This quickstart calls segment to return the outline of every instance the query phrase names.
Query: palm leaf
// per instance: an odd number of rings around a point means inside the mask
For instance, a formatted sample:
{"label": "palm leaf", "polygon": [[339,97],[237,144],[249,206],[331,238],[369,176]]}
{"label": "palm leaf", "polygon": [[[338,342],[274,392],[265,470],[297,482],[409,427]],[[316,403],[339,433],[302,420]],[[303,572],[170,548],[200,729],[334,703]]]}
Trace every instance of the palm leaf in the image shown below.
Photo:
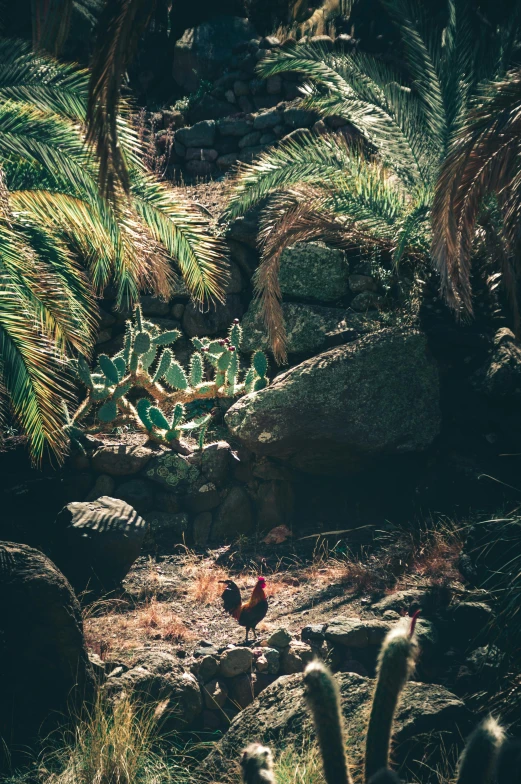
{"label": "palm leaf", "polygon": [[96,45],[93,57],[87,110],[88,124],[88,140],[94,144],[99,161],[99,179],[101,190],[106,196],[114,197],[118,183],[127,194],[130,188],[128,165],[123,151],[119,143],[118,128],[118,116],[121,106],[121,84],[128,65],[134,54],[141,35],[148,25],[155,7],[155,0],[106,0],[105,7],[98,22]]}

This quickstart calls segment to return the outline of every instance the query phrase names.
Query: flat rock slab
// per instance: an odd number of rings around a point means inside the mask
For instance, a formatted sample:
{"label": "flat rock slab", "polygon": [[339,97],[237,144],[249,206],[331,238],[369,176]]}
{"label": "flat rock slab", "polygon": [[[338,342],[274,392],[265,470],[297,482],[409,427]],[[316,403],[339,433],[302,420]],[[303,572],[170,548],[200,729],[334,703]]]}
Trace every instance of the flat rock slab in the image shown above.
{"label": "flat rock slab", "polygon": [[362,648],[373,645],[380,647],[386,635],[391,628],[391,624],[376,620],[361,620],[357,618],[340,618],[332,620],[328,625],[325,634],[325,639],[335,644],[349,647]]}
{"label": "flat rock slab", "polygon": [[286,461],[295,468],[314,473],[344,473],[358,470],[376,460],[422,451],[432,443],[440,430],[439,386],[438,367],[428,353],[426,336],[419,331],[406,329],[385,329],[316,356],[280,375],[264,390],[244,396],[230,408],[225,418],[232,435],[254,453]]}

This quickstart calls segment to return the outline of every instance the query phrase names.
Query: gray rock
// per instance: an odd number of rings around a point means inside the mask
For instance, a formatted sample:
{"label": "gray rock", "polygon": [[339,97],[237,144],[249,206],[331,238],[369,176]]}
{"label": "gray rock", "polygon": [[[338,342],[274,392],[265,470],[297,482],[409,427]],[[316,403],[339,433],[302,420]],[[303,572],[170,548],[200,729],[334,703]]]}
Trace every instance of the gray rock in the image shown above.
{"label": "gray rock", "polygon": [[429,591],[425,589],[410,589],[408,590],[398,591],[385,597],[379,601],[373,604],[371,608],[373,612],[382,614],[389,609],[400,613],[408,613],[417,607],[425,608],[429,600]]}
{"label": "gray rock", "polygon": [[377,287],[375,279],[371,276],[356,274],[349,275],[349,288],[355,295],[365,291],[375,291]]}
{"label": "gray rock", "polygon": [[248,83],[244,81],[238,80],[233,83],[233,89],[234,93],[237,97],[249,95],[250,89]]}
{"label": "gray rock", "polygon": [[175,137],[176,142],[181,143],[186,148],[212,148],[214,144],[216,133],[216,124],[215,120],[203,120],[188,128],[182,128],[177,131]]}
{"label": "gray rock", "polygon": [[308,128],[318,119],[316,113],[312,111],[299,108],[289,108],[284,111],[284,122],[293,129]]}
{"label": "gray rock", "polygon": [[197,674],[204,684],[213,679],[217,673],[219,668],[219,659],[213,655],[204,655],[198,665],[198,670]]}
{"label": "gray rock", "polygon": [[[275,675],[279,673],[280,665],[280,652],[278,649],[269,647],[258,648],[257,650],[261,652],[256,661],[256,667],[258,671],[266,673],[270,675]],[[259,665],[260,659],[264,659],[260,667]]]}
{"label": "gray rock", "polygon": [[208,161],[204,160],[191,160],[186,163],[184,171],[191,176],[200,177],[207,177],[214,173],[215,169],[214,164]]}
{"label": "gray rock", "polygon": [[275,76],[269,77],[266,81],[266,90],[269,95],[278,95],[282,90],[282,80],[280,76],[276,75]]}
{"label": "gray rock", "polygon": [[270,130],[281,123],[282,119],[282,113],[275,109],[273,109],[259,114],[254,118],[253,127],[256,130],[263,131]]}
{"label": "gray rock", "polygon": [[224,171],[230,168],[237,162],[238,158],[238,153],[230,153],[223,155],[219,156],[216,161],[216,166],[220,169]]}
{"label": "gray rock", "polygon": [[263,133],[259,141],[259,145],[265,146],[274,144],[277,140],[276,134],[272,133]]}
{"label": "gray rock", "polygon": [[281,43],[280,39],[274,35],[270,35],[262,38],[259,42],[259,48],[264,49],[271,49],[280,47]]}
{"label": "gray rock", "polygon": [[[284,302],[282,308],[288,343],[287,344],[288,352],[294,354],[315,352],[324,347],[328,333],[341,329],[347,328],[348,313],[345,309],[324,307],[296,302]],[[242,320],[243,338],[241,349],[246,352],[252,352],[258,349],[268,350],[268,342],[267,333],[261,313],[259,304],[257,300],[252,300],[247,311]]]}
{"label": "gray rock", "polygon": [[228,682],[230,698],[235,705],[242,709],[245,708],[253,702],[255,695],[255,688],[254,686],[255,676],[251,674],[243,674],[233,678]]}
{"label": "gray rock", "polygon": [[73,502],[63,508],[56,519],[54,531],[53,559],[69,580],[75,589],[83,590],[88,587],[103,588],[109,590],[119,585],[140,553],[146,530],[146,523],[131,506],[119,499],[104,496],[92,502]]}
{"label": "gray rock", "polygon": [[313,624],[303,628],[301,633],[301,637],[303,641],[311,640],[312,641],[323,641],[325,637],[326,624]]}
{"label": "gray rock", "polygon": [[186,150],[186,161],[192,161],[215,162],[218,156],[218,152],[214,149],[208,149],[192,147]]}
{"label": "gray rock", "polygon": [[238,265],[231,261],[230,260],[229,265],[230,277],[226,287],[225,291],[227,295],[232,294],[237,294],[241,292],[244,288],[243,283],[243,279],[241,271]]}
{"label": "gray rock", "polygon": [[319,243],[311,242],[297,244],[288,248],[282,253],[279,280],[282,294],[322,302],[330,302],[338,300],[347,294],[349,287],[349,269],[345,254],[342,250],[329,248]]}
{"label": "gray rock", "polygon": [[220,505],[221,499],[219,493],[213,483],[205,483],[198,488],[197,492],[188,495],[183,498],[183,505],[192,513],[197,513],[210,511]]}
{"label": "gray rock", "polygon": [[386,635],[391,628],[390,624],[376,620],[362,620],[358,618],[338,618],[329,623],[325,632],[325,639],[336,645],[341,645],[349,647],[364,648],[371,645],[380,647]]}
{"label": "gray rock", "polygon": [[228,697],[228,688],[226,684],[223,680],[213,679],[205,684],[202,689],[206,708],[210,710],[217,710],[223,707]]}
{"label": "gray rock", "polygon": [[196,303],[190,302],[186,305],[183,316],[183,328],[189,337],[213,335],[220,333],[228,329],[234,318],[241,318],[243,311],[243,307],[239,294],[231,294],[227,296],[225,303],[217,303],[210,305],[206,311],[202,311]]}
{"label": "gray rock", "polygon": [[158,492],[154,494],[154,505],[157,510],[174,514],[181,510],[180,502],[179,498],[176,494],[168,492]]}
{"label": "gray rock", "polygon": [[[313,730],[310,715],[304,699],[301,674],[280,677],[260,694],[259,698],[236,718],[227,733],[198,769],[211,780],[220,781],[225,775],[230,763],[253,738],[278,752],[292,744],[298,749]],[[448,752],[453,745],[460,746],[471,725],[470,713],[463,702],[443,687],[428,684],[408,683],[396,714],[393,756],[398,765],[407,765],[404,780],[411,780],[410,773],[417,775],[422,765],[427,740],[429,736],[429,750]],[[355,760],[362,754],[365,737],[363,725],[374,688],[374,681],[354,674],[340,674],[336,679],[340,688],[342,708],[347,734],[350,740],[350,757]],[[415,759],[421,761],[414,767],[412,763]]]}
{"label": "gray rock", "polygon": [[189,92],[196,91],[202,80],[214,80],[219,71],[230,61],[230,54],[233,48],[240,44],[245,43],[254,36],[255,30],[247,19],[229,16],[216,16],[196,27],[185,30],[181,38],[176,42],[174,51],[173,76],[176,83]]}
{"label": "gray rock", "polygon": [[160,485],[167,491],[179,493],[186,493],[197,489],[197,483],[200,478],[200,473],[199,468],[191,463],[184,457],[172,451],[168,451],[153,459],[147,467],[145,472],[145,476],[152,481]]}
{"label": "gray rock", "polygon": [[242,674],[251,672],[253,663],[253,653],[249,648],[243,647],[233,647],[225,650],[221,656],[219,670],[222,676],[226,678],[232,678]]}
{"label": "gray rock", "polygon": [[287,647],[290,643],[292,639],[291,633],[287,629],[283,628],[279,628],[270,635],[267,642],[269,647],[273,648],[280,649]]}
{"label": "gray rock", "polygon": [[8,740],[14,751],[16,746],[26,748],[37,736],[46,737],[66,712],[73,719],[94,693],[94,676],[84,641],[81,608],[68,582],[52,561],[40,552],[23,544],[0,542],[0,590],[1,602],[0,625],[0,689],[2,697],[0,701],[0,737]]}
{"label": "gray rock", "polygon": [[92,458],[92,466],[93,470],[99,473],[108,474],[112,476],[122,476],[135,474],[142,470],[157,452],[144,446],[130,446],[126,444],[105,444],[96,450]]}
{"label": "gray rock", "polygon": [[204,478],[208,481],[220,485],[225,483],[229,480],[232,460],[231,455],[231,446],[225,441],[219,441],[205,447],[202,454],[202,460],[201,467]]}
{"label": "gray rock", "polygon": [[334,43],[331,37],[326,35],[314,35],[309,38],[309,43],[318,44],[327,51],[331,51],[334,47]]}
{"label": "gray rock", "polygon": [[299,672],[303,672],[306,666],[314,657],[314,653],[311,647],[305,643],[296,640],[292,640],[289,646],[282,652],[281,659],[281,670],[283,674],[288,675]]}
{"label": "gray rock", "polygon": [[250,146],[255,146],[259,144],[261,136],[262,135],[260,131],[252,131],[241,138],[238,145],[240,149]]}
{"label": "gray rock", "polygon": [[115,486],[115,479],[107,474],[102,474],[97,477],[93,487],[85,498],[86,501],[92,501],[96,500],[102,496],[112,496]]}
{"label": "gray rock", "polygon": [[253,128],[252,122],[244,119],[236,118],[224,118],[218,121],[218,129],[221,136],[243,137],[251,132]]}
{"label": "gray rock", "polygon": [[[264,390],[244,396],[229,409],[225,419],[232,435],[254,453],[288,461],[295,467],[315,473],[359,470],[361,466],[381,457],[421,451],[429,446],[439,432],[440,422],[438,369],[427,353],[426,337],[418,331],[386,329],[318,355],[280,375]],[[312,409],[313,417],[306,415]]]}
{"label": "gray rock", "polygon": [[212,528],[211,537],[212,542],[223,542],[232,540],[241,535],[248,535],[252,533],[253,529],[253,518],[250,500],[246,491],[241,486],[232,486],[217,511]]}
{"label": "gray rock", "polygon": [[193,674],[184,672],[175,657],[163,651],[146,651],[134,658],[131,668],[115,677],[109,677],[103,688],[104,695],[115,702],[124,697],[136,699],[143,703],[157,708],[156,716],[161,722],[163,729],[180,730],[190,728],[203,710],[203,700],[198,682]]}
{"label": "gray rock", "polygon": [[351,308],[358,312],[364,312],[374,310],[376,310],[383,305],[384,300],[374,292],[365,290],[355,296],[351,302]]}
{"label": "gray rock", "polygon": [[160,536],[166,534],[173,536],[177,540],[181,541],[188,528],[189,522],[188,514],[184,513],[170,514],[170,513],[153,510],[146,513],[146,520],[150,527],[150,531],[154,537]]}
{"label": "gray rock", "polygon": [[486,637],[495,618],[495,614],[487,604],[480,602],[461,602],[450,609],[450,617],[453,623],[451,634],[455,635],[460,642],[464,644],[472,641],[479,642]]}
{"label": "gray rock", "polygon": [[288,482],[270,481],[261,484],[258,490],[256,500],[256,506],[257,524],[260,531],[268,531],[277,526],[284,525],[288,526],[293,520],[295,505],[295,492],[293,486]]}
{"label": "gray rock", "polygon": [[195,546],[203,547],[207,545],[210,537],[212,522],[212,514],[208,510],[207,512],[203,512],[196,515],[193,522],[193,541]]}
{"label": "gray rock", "polygon": [[119,485],[116,491],[107,494],[124,501],[134,508],[140,515],[152,509],[153,497],[149,484],[145,480],[139,479],[133,479]]}
{"label": "gray rock", "polygon": [[143,315],[148,316],[167,316],[169,312],[169,303],[157,297],[149,295],[142,295],[140,298],[140,302],[142,307]]}
{"label": "gray rock", "polygon": [[185,305],[181,303],[177,303],[172,306],[171,312],[174,319],[181,321],[184,312],[185,306]]}

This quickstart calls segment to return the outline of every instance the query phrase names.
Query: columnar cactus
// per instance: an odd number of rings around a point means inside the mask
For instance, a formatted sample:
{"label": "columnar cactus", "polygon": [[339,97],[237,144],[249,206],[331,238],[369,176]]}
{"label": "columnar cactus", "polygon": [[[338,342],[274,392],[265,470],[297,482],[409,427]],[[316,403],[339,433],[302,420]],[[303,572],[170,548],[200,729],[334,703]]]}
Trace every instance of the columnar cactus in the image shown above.
{"label": "columnar cactus", "polygon": [[[392,723],[400,695],[414,667],[418,651],[415,635],[415,618],[404,620],[391,630],[384,641],[379,659],[376,685],[373,698],[366,742],[365,767],[365,781],[369,784],[400,784],[398,777],[389,767]],[[322,662],[316,661],[309,664],[304,674],[305,695],[311,711],[318,739],[326,784],[351,784],[338,691],[334,678]],[[496,779],[501,784],[518,784],[520,768],[519,763],[521,745],[505,739],[505,732],[494,719],[490,717],[481,723],[470,737],[458,763],[456,784],[489,784]],[[267,784],[276,784],[268,749],[253,743],[243,752],[242,766],[244,784],[256,784],[262,780]],[[269,771],[267,778],[256,774],[262,770]]]}
{"label": "columnar cactus", "polygon": [[[185,405],[195,400],[229,398],[262,389],[268,384],[266,356],[259,350],[253,355],[251,365],[242,378],[240,369],[239,352],[242,332],[239,322],[235,319],[225,339],[193,338],[194,352],[191,357],[187,372],[177,360],[170,346],[182,335],[178,330],[162,331],[157,325],[144,320],[140,306],[135,309],[134,322],[127,321],[123,349],[111,358],[103,353],[98,358],[98,364],[92,373],[84,357],[79,356],[76,365],[77,376],[87,389],[86,397],[72,418],[68,417],[66,426],[74,444],[81,448],[80,433],[97,433],[126,424],[131,424],[147,433],[150,439],[180,451],[189,451],[180,441],[184,432],[198,430],[200,448],[211,417],[210,413],[187,421]],[[150,396],[142,398],[134,405],[126,396],[136,388],[142,388]],[[82,429],[79,424],[95,408],[95,423]]]}

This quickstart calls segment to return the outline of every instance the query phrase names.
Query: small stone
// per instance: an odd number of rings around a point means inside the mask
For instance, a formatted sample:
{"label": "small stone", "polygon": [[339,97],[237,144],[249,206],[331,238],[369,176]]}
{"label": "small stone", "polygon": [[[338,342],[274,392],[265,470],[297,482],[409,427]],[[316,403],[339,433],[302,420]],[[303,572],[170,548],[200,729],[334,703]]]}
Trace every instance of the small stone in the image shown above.
{"label": "small stone", "polygon": [[203,688],[203,694],[206,708],[210,710],[216,710],[223,707],[228,696],[228,688],[225,682],[221,680],[215,679],[205,684]]}
{"label": "small stone", "polygon": [[383,614],[383,619],[389,621],[398,620],[402,617],[399,613],[394,610],[386,610]]}
{"label": "small stone", "polygon": [[328,624],[325,634],[326,639],[334,644],[350,647],[357,647],[362,648],[371,645],[380,646],[390,628],[390,625],[381,621],[373,620],[361,620],[357,618],[337,618]]}
{"label": "small stone", "polygon": [[171,514],[175,514],[181,511],[180,503],[178,498],[174,493],[160,492],[155,495],[154,506],[158,511],[167,512]]}
{"label": "small stone", "polygon": [[271,49],[280,47],[281,43],[280,39],[273,35],[269,35],[262,38],[259,42],[259,48],[264,49]]}
{"label": "small stone", "polygon": [[375,291],[377,287],[375,279],[371,276],[357,274],[349,275],[349,286],[352,292],[356,294],[366,291]]}
{"label": "small stone", "polygon": [[188,128],[182,128],[177,131],[175,137],[176,142],[181,143],[185,148],[192,147],[213,147],[216,131],[216,124],[215,120],[203,120]]}
{"label": "small stone", "polygon": [[216,161],[216,166],[221,170],[226,170],[230,168],[237,162],[238,158],[238,153],[230,153],[229,154],[221,155]]}
{"label": "small stone", "polygon": [[250,91],[248,83],[244,81],[238,80],[233,84],[233,90],[234,94],[238,97],[250,95],[249,94]]}
{"label": "small stone", "polygon": [[259,656],[256,660],[255,664],[256,668],[259,672],[267,672],[268,668],[268,662],[265,656]]}
{"label": "small stone", "polygon": [[112,496],[114,491],[115,483],[114,478],[105,473],[96,478],[94,486],[85,499],[87,501],[93,501],[103,496]]}
{"label": "small stone", "polygon": [[255,694],[254,684],[255,680],[255,676],[248,674],[244,674],[234,677],[229,683],[229,695],[233,703],[243,709],[245,708],[253,702]]}
{"label": "small stone", "polygon": [[309,43],[316,44],[320,45],[320,46],[330,52],[333,49],[334,43],[331,37],[326,35],[314,35],[309,38]]}
{"label": "small stone", "polygon": [[219,665],[219,661],[217,657],[213,655],[205,655],[200,660],[198,668],[198,675],[203,682],[206,683],[214,678],[218,671]]}
{"label": "small stone", "polygon": [[326,624],[316,624],[314,625],[310,625],[303,628],[301,634],[301,639],[304,641],[310,640],[317,641],[323,641],[325,637]]}
{"label": "small stone", "polygon": [[172,306],[171,313],[173,317],[177,320],[181,320],[184,312],[185,306],[185,305],[181,303],[177,303]]}
{"label": "small stone", "polygon": [[[186,152],[186,161],[201,161],[214,162],[218,157],[218,153],[215,149],[193,148],[188,148]],[[165,314],[168,313],[168,305],[167,310]],[[165,315],[163,314],[156,314],[159,315]]]}
{"label": "small stone", "polygon": [[284,122],[290,127],[294,129],[308,128],[316,121],[317,117],[315,112],[298,108],[291,108],[284,111]]}
{"label": "small stone", "polygon": [[314,657],[314,652],[310,646],[303,642],[293,640],[290,644],[284,651],[281,658],[281,664],[282,672],[286,675],[292,674],[304,671],[305,667]]}
{"label": "small stone", "polygon": [[277,138],[274,133],[265,133],[260,137],[259,144],[264,146],[274,144],[277,140]]}
{"label": "small stone", "polygon": [[260,131],[253,131],[247,134],[242,138],[240,140],[238,145],[240,149],[245,148],[243,147],[253,146],[258,144],[262,135]]}
{"label": "small stone", "polygon": [[107,492],[106,494],[123,500],[135,509],[140,514],[147,512],[152,508],[153,497],[149,487],[146,481],[141,479],[134,479],[121,483],[114,492]]}
{"label": "small stone", "polygon": [[172,514],[153,510],[145,515],[145,518],[150,527],[152,534],[159,535],[166,533],[173,534],[177,537],[181,538],[188,528],[189,520],[187,513]]}
{"label": "small stone", "polygon": [[262,131],[271,129],[280,124],[282,120],[282,114],[278,110],[274,109],[257,115],[254,119],[253,125],[253,129]]}
{"label": "small stone", "polygon": [[241,137],[248,133],[252,130],[252,123],[242,119],[225,118],[218,121],[219,132],[221,136]]}
{"label": "small stone", "polygon": [[284,628],[280,628],[271,634],[267,641],[268,647],[273,648],[284,648],[288,646],[292,640],[292,636],[288,630]]}
{"label": "small stone", "polygon": [[226,650],[221,657],[220,666],[220,672],[223,677],[232,678],[251,671],[253,662],[253,655],[251,649],[244,647],[237,647]]}
{"label": "small stone", "polygon": [[236,97],[234,92],[231,88],[225,92],[225,97],[228,102],[232,104],[236,104]]}
{"label": "small stone", "polygon": [[371,310],[376,310],[383,305],[383,298],[376,295],[376,293],[366,290],[355,296],[351,302],[351,308],[358,312],[365,312]]}

